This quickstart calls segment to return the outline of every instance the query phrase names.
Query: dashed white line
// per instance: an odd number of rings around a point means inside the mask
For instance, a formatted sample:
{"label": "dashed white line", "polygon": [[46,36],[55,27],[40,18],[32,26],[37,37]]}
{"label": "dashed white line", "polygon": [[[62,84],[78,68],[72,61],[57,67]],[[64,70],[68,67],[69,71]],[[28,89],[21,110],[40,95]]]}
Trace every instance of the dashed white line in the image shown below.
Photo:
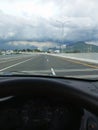
{"label": "dashed white line", "polygon": [[53,68],[51,68],[51,71],[54,76],[56,76],[56,74]]}
{"label": "dashed white line", "polygon": [[23,63],[28,61],[32,59],[31,57],[30,59],[17,63],[10,66],[4,68],[0,70],[0,72],[13,67]]}
{"label": "dashed white line", "polygon": [[48,58],[47,61],[48,62],[49,62]]}

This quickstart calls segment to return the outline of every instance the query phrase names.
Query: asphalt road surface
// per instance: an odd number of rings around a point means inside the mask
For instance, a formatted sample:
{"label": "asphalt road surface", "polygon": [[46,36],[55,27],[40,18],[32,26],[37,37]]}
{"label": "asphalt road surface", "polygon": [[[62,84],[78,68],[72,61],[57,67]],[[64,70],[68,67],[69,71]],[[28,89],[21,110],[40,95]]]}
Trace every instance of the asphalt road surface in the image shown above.
{"label": "asphalt road surface", "polygon": [[0,74],[14,74],[36,75],[46,75],[61,76],[66,77],[66,76],[70,77],[87,78],[94,78],[98,77],[98,64],[93,64],[80,61],[73,60],[61,57],[51,55],[43,54],[34,54],[30,55],[25,55],[7,56],[0,56]]}

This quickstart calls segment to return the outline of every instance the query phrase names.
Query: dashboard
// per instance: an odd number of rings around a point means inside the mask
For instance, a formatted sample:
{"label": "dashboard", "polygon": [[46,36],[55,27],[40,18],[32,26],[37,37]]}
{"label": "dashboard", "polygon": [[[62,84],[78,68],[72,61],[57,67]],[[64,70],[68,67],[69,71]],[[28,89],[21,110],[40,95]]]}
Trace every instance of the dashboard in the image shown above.
{"label": "dashboard", "polygon": [[84,81],[73,79],[50,78],[48,78],[50,77],[7,77],[5,78],[1,78],[0,81],[0,129],[3,130],[56,130],[98,130],[98,119],[97,115],[98,109],[96,99],[97,101],[97,94],[95,90],[96,88],[97,82]]}
{"label": "dashboard", "polygon": [[19,98],[12,98],[6,101],[3,101],[0,105],[0,129],[4,128],[6,130],[12,130],[10,129],[16,130],[14,129],[21,130],[19,129],[24,130],[61,130],[59,129],[66,130],[64,129],[74,130],[74,128],[77,130],[79,129],[80,124],[81,120],[82,112],[79,108],[66,104],[66,106],[62,104],[53,102],[53,101],[42,99],[29,99],[21,97],[22,98],[17,97]]}

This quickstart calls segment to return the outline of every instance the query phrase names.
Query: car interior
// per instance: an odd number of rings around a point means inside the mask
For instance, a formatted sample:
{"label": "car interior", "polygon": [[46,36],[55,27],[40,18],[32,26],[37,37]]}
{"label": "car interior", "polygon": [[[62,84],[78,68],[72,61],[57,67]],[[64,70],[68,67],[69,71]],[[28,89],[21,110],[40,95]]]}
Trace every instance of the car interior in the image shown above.
{"label": "car interior", "polygon": [[98,112],[98,94],[97,96],[98,88],[98,81],[92,80],[87,80],[71,78],[66,78],[46,76],[19,76],[15,75],[17,76],[4,76],[0,77],[0,129],[3,130],[98,130],[98,120],[97,122],[98,116],[97,118]]}
{"label": "car interior", "polygon": [[98,0],[0,0],[0,130],[98,130]]}

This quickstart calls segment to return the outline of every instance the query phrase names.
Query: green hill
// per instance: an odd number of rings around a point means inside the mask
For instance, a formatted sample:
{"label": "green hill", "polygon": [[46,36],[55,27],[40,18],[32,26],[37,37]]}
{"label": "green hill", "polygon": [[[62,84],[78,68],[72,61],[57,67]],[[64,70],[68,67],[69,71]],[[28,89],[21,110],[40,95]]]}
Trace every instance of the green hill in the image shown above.
{"label": "green hill", "polygon": [[75,53],[82,52],[80,53],[86,52],[84,53],[89,52],[98,52],[98,46],[90,44],[86,44],[85,42],[76,42],[78,43],[74,43],[66,46],[66,49],[62,51],[69,53],[68,52]]}

